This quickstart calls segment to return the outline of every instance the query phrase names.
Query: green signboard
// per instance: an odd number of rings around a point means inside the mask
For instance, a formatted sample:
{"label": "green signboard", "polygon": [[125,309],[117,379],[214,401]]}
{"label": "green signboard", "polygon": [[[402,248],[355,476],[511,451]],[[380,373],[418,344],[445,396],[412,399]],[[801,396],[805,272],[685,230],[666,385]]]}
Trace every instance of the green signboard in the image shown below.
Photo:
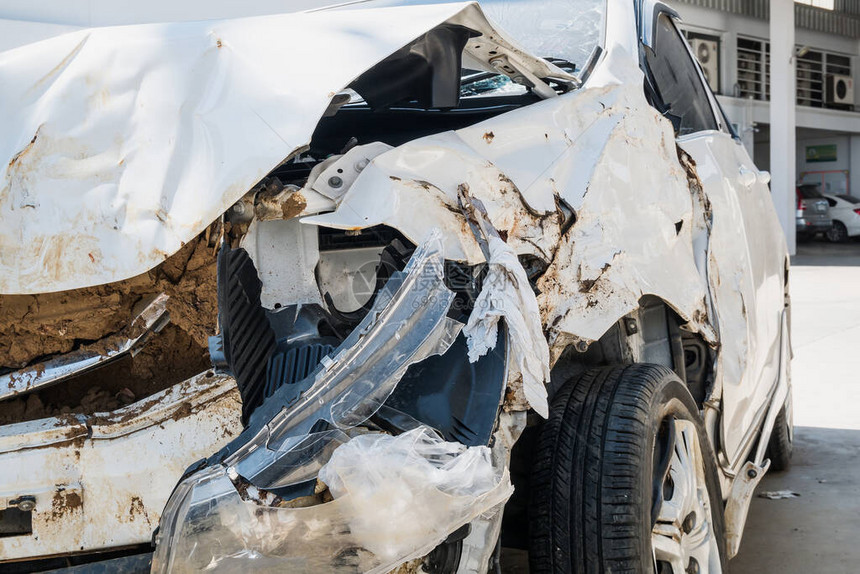
{"label": "green signboard", "polygon": [[819,162],[831,162],[837,160],[837,145],[833,144],[826,145],[806,146],[806,161],[810,163]]}

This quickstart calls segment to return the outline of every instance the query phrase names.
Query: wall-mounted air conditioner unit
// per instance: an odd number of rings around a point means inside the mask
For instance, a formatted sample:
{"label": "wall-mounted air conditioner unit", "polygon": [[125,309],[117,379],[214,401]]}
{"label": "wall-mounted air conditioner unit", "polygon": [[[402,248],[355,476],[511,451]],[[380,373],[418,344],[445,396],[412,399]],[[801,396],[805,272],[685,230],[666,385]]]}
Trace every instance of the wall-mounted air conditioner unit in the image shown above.
{"label": "wall-mounted air conditioner unit", "polygon": [[720,70],[719,59],[719,41],[710,39],[695,37],[690,39],[692,50],[700,64],[706,79],[713,92],[719,93],[719,74]]}
{"label": "wall-mounted air conditioner unit", "polygon": [[831,74],[827,76],[827,85],[826,100],[828,104],[847,105],[854,105],[854,91],[853,78],[850,76],[835,74]]}

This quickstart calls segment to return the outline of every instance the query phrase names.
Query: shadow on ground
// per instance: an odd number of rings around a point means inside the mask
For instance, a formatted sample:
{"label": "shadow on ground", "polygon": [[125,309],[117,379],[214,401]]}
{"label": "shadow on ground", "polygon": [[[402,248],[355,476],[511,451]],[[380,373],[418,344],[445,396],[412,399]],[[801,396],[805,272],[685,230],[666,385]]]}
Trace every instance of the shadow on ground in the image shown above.
{"label": "shadow on ground", "polygon": [[797,254],[791,258],[791,265],[796,266],[860,266],[860,238],[853,238],[846,242],[834,244],[820,238],[797,242]]}
{"label": "shadow on ground", "polygon": [[[791,468],[786,472],[768,474],[762,481],[752,502],[739,555],[731,563],[731,573],[736,574],[808,574],[812,573],[855,574],[860,571],[860,467],[860,431],[809,427],[795,427],[795,450]],[[790,490],[800,494],[798,498],[771,500],[758,497],[762,491]]]}

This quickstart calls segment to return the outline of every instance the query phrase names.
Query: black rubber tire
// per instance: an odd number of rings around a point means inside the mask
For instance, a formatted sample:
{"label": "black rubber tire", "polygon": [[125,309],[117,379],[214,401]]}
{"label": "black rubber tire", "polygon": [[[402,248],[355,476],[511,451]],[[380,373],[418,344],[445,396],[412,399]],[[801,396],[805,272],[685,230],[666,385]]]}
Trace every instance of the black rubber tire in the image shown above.
{"label": "black rubber tire", "polygon": [[789,426],[790,424],[786,404],[781,409],[775,421],[774,426],[766,451],[765,457],[771,459],[771,464],[769,470],[777,472],[786,470],[790,467],[790,463],[793,451],[792,431]]}
{"label": "black rubber tire", "polygon": [[842,243],[848,240],[848,234],[846,226],[841,222],[834,219],[831,229],[826,232],[825,235],[828,240],[833,243]]}
{"label": "black rubber tire", "polygon": [[654,452],[656,438],[661,421],[669,414],[695,423],[703,455],[711,504],[713,527],[718,537],[723,573],[727,571],[724,518],[715,460],[696,406],[687,388],[670,369],[654,365],[632,365],[592,370],[567,383],[553,399],[549,418],[543,426],[534,455],[529,520],[531,574],[654,572],[651,546]]}

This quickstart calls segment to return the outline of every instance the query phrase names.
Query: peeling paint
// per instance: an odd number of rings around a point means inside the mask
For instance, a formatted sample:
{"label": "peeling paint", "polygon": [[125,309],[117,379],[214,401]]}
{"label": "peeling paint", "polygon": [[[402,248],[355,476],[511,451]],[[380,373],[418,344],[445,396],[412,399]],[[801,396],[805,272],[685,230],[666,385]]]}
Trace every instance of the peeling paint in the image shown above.
{"label": "peeling paint", "polygon": [[[598,85],[519,109],[463,129],[417,139],[376,157],[345,194],[336,212],[303,219],[307,223],[346,228],[385,224],[394,227],[411,239],[421,237],[432,224],[443,228],[446,256],[476,264],[485,258],[456,206],[457,191],[465,174],[469,192],[485,204],[491,223],[518,255],[530,255],[546,262],[547,268],[537,284],[542,321],[548,333],[553,360],[570,344],[597,340],[615,322],[636,308],[642,295],[656,295],[670,304],[696,330],[715,340],[703,301],[707,300],[708,286],[694,264],[692,230],[674,223],[692,218],[691,191],[686,169],[680,165],[672,125],[651,108],[634,82],[628,85]],[[562,236],[560,200],[576,212],[575,220]],[[483,135],[493,133],[493,146],[487,146]],[[626,72],[641,81],[641,73],[635,68]],[[408,183],[430,182],[430,189]],[[422,166],[420,173],[406,166]]]}
{"label": "peeling paint", "polygon": [[68,491],[63,487],[58,487],[52,499],[51,508],[51,519],[56,521],[62,519],[66,514],[79,512],[83,505],[81,496],[78,492]]}

